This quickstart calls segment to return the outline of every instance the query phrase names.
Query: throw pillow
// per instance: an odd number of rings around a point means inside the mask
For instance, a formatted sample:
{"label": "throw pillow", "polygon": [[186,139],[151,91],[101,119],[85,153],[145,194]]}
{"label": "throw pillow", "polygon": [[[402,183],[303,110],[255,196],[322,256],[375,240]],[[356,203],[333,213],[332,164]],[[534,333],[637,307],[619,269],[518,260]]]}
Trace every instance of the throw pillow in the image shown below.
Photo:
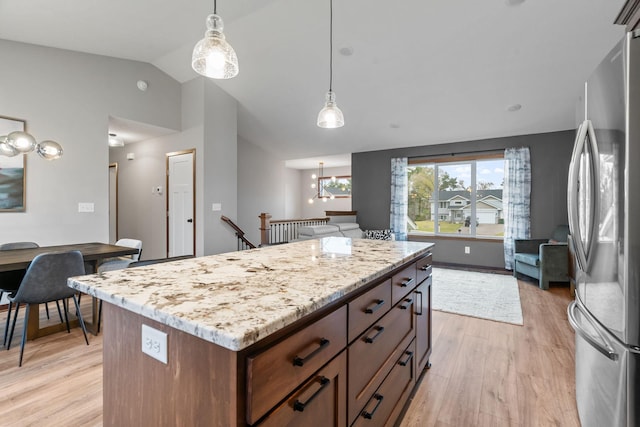
{"label": "throw pillow", "polygon": [[366,239],[385,240],[391,240],[392,238],[392,233],[390,229],[387,229],[383,230],[367,230],[364,232],[364,236]]}

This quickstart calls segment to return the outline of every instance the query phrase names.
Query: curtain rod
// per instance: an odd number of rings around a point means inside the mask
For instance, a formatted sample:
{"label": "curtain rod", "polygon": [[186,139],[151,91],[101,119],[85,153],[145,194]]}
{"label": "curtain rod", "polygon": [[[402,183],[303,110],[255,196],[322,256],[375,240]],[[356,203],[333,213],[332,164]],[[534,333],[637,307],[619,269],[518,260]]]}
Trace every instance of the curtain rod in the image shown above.
{"label": "curtain rod", "polygon": [[491,155],[489,154],[503,155],[506,149],[502,149],[494,149],[478,150],[459,152],[451,152],[447,153],[422,155],[411,157],[408,158],[409,162],[410,163],[423,160],[434,159],[440,159],[453,158],[462,156],[477,155]]}

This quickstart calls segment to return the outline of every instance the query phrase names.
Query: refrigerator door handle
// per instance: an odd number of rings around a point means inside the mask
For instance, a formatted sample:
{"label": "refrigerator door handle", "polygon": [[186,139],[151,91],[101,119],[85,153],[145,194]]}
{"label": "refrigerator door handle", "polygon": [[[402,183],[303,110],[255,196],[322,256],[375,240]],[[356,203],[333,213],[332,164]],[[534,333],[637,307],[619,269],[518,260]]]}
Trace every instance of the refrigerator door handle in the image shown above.
{"label": "refrigerator door handle", "polygon": [[577,261],[581,270],[586,270],[586,257],[579,227],[578,208],[578,177],[580,169],[580,157],[583,151],[588,127],[586,119],[578,128],[569,170],[568,189],[568,216],[570,232],[573,238],[576,254]]}
{"label": "refrigerator door handle", "polygon": [[[568,307],[567,312],[569,321],[575,332],[579,335],[593,347],[598,351],[611,360],[615,361],[619,359],[619,356],[608,342],[604,336],[599,332],[599,328],[579,306],[577,301],[573,301]],[[579,310],[583,313],[583,317],[591,324],[602,342],[599,342],[595,339],[581,327],[575,315],[575,310]]]}

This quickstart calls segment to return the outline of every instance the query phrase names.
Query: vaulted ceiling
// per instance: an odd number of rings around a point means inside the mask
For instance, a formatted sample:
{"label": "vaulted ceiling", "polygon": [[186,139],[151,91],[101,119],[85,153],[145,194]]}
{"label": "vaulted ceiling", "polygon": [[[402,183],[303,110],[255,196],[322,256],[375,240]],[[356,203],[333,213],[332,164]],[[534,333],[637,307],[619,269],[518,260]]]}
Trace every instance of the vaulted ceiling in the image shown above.
{"label": "vaulted ceiling", "polygon": [[[334,90],[347,125],[338,129],[319,129],[315,122],[329,84],[329,0],[220,0],[216,6],[225,23],[225,35],[239,57],[240,73],[236,78],[216,83],[239,101],[239,136],[276,154],[285,160],[388,148],[432,144],[570,129],[576,127],[576,103],[587,77],[606,53],[624,35],[624,28],[612,24],[625,0],[405,0],[399,1],[363,0],[334,0]],[[101,2],[81,0],[1,0],[0,5],[0,38],[152,63],[182,83],[198,76],[190,67],[192,46],[204,35],[206,14],[213,12],[213,1],[110,0]],[[522,107],[516,111],[508,111],[516,103]]]}

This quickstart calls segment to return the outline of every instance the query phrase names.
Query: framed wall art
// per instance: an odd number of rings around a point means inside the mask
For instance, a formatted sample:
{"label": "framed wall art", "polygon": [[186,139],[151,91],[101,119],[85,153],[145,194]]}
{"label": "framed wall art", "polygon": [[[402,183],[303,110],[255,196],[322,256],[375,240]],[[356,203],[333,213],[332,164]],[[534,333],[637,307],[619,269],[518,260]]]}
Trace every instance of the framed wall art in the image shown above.
{"label": "framed wall art", "polygon": [[[25,212],[26,159],[24,154],[21,154],[11,157],[0,155],[0,212]],[[0,137],[5,136],[14,131],[25,131],[25,121],[6,117],[0,116]]]}

